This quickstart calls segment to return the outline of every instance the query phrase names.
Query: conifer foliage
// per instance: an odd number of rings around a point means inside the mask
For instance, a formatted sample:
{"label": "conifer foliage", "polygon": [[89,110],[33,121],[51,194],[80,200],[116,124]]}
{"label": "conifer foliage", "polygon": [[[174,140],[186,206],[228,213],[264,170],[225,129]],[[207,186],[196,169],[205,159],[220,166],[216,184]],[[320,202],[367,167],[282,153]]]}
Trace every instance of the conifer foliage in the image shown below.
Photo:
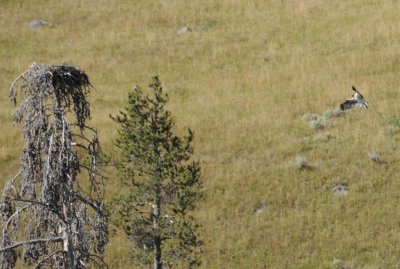
{"label": "conifer foliage", "polygon": [[108,238],[108,222],[103,206],[104,185],[103,179],[97,172],[100,150],[96,130],[86,125],[86,121],[90,118],[90,107],[87,99],[90,83],[87,75],[81,69],[67,65],[42,65],[33,63],[28,70],[16,79],[10,88],[10,96],[16,105],[19,94],[23,98],[14,115],[15,122],[23,124],[24,146],[21,159],[21,168],[15,177],[7,182],[3,192],[0,208],[2,220],[0,243],[0,269],[14,268],[19,256],[24,268],[55,268],[74,269],[99,267],[104,269],[103,255]]}
{"label": "conifer foliage", "polygon": [[200,165],[192,160],[193,148],[191,144],[193,139],[193,132],[189,129],[186,136],[180,137],[174,134],[174,122],[169,111],[165,108],[168,98],[164,92],[158,77],[153,77],[150,86],[152,97],[147,96],[138,86],[129,94],[128,106],[125,111],[113,118],[120,126],[118,138],[115,145],[121,150],[121,158],[116,162],[123,181],[128,187],[126,192],[120,195],[115,199],[116,211],[116,222],[122,227],[133,243],[132,253],[135,259],[141,266],[150,267],[157,269],[170,267],[179,264],[189,268],[199,265],[198,253],[201,242],[198,238],[198,227],[190,213],[195,208],[195,204],[202,197],[202,184],[200,178]]}

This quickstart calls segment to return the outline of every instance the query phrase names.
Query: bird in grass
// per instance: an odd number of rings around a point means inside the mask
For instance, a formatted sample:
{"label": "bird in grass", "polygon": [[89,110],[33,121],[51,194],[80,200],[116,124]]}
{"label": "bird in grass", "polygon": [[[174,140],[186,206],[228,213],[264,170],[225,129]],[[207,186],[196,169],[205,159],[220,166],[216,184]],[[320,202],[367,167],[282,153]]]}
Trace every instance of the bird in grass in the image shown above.
{"label": "bird in grass", "polygon": [[358,92],[356,88],[353,85],[352,88],[355,93],[352,96],[352,98],[347,100],[340,105],[340,109],[343,111],[356,107],[359,108],[368,108],[368,103],[360,92]]}

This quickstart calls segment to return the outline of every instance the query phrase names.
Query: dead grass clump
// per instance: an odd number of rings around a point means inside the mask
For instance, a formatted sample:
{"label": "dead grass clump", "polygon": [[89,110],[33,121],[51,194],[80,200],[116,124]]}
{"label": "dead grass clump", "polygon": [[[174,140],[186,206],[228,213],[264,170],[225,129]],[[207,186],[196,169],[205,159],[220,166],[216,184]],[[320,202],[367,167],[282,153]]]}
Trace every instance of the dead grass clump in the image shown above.
{"label": "dead grass clump", "polygon": [[400,128],[398,126],[390,125],[389,125],[386,130],[387,130],[387,133],[392,136],[396,135],[400,130]]}
{"label": "dead grass clump", "polygon": [[325,116],[320,116],[316,114],[308,112],[302,116],[302,120],[307,123],[308,123],[310,128],[316,130],[325,128],[328,124],[330,119]]}
{"label": "dead grass clump", "polygon": [[314,120],[310,121],[309,124],[310,128],[316,130],[325,128],[329,122],[327,118],[323,116],[321,116]]}
{"label": "dead grass clump", "polygon": [[312,166],[307,159],[303,156],[297,156],[294,161],[294,165],[296,166],[298,170],[311,170],[312,168]]}
{"label": "dead grass clump", "polygon": [[392,136],[394,136],[398,134],[400,130],[400,117],[396,115],[391,116],[388,120],[384,120],[384,123],[388,125],[386,129],[388,134]]}
{"label": "dead grass clump", "polygon": [[322,115],[328,119],[332,119],[331,118],[343,116],[345,112],[341,110],[338,108],[333,108],[335,109],[330,109],[325,111]]}
{"label": "dead grass clump", "polygon": [[306,113],[302,116],[302,120],[305,122],[309,122],[312,121],[317,120],[318,116],[317,114],[308,112]]}
{"label": "dead grass clump", "polygon": [[327,133],[320,133],[318,134],[313,137],[313,141],[316,142],[326,142],[330,141],[333,137],[331,134]]}
{"label": "dead grass clump", "polygon": [[329,123],[330,119],[344,115],[344,112],[339,109],[329,109],[322,113],[322,115],[316,115],[318,114],[308,112],[303,115],[302,118],[303,121],[308,123],[311,129],[317,130],[325,128]]}
{"label": "dead grass clump", "polygon": [[349,268],[345,266],[344,262],[340,259],[336,257],[335,257],[331,263],[331,268],[334,269],[346,269]]}

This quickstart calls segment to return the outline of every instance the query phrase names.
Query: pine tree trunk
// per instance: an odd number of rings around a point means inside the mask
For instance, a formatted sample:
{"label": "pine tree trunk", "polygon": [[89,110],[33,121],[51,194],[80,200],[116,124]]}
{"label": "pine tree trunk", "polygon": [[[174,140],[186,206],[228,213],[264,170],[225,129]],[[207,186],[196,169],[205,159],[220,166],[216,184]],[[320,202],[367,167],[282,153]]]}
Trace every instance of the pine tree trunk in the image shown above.
{"label": "pine tree trunk", "polygon": [[161,239],[159,229],[160,209],[160,203],[158,200],[155,205],[153,207],[153,213],[154,217],[153,221],[154,237],[154,250],[155,254],[154,261],[154,269],[162,269],[162,265],[161,258],[162,254],[161,249]]}

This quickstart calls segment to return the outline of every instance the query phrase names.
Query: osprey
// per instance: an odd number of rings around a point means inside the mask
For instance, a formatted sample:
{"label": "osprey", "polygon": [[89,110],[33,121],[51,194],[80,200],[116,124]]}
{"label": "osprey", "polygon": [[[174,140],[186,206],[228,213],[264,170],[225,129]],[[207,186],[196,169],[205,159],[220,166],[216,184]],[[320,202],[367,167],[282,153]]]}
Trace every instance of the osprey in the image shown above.
{"label": "osprey", "polygon": [[354,107],[361,108],[368,108],[368,103],[364,98],[361,93],[358,92],[354,86],[352,86],[352,90],[356,93],[352,95],[352,98],[347,100],[340,105],[340,109],[343,111]]}

